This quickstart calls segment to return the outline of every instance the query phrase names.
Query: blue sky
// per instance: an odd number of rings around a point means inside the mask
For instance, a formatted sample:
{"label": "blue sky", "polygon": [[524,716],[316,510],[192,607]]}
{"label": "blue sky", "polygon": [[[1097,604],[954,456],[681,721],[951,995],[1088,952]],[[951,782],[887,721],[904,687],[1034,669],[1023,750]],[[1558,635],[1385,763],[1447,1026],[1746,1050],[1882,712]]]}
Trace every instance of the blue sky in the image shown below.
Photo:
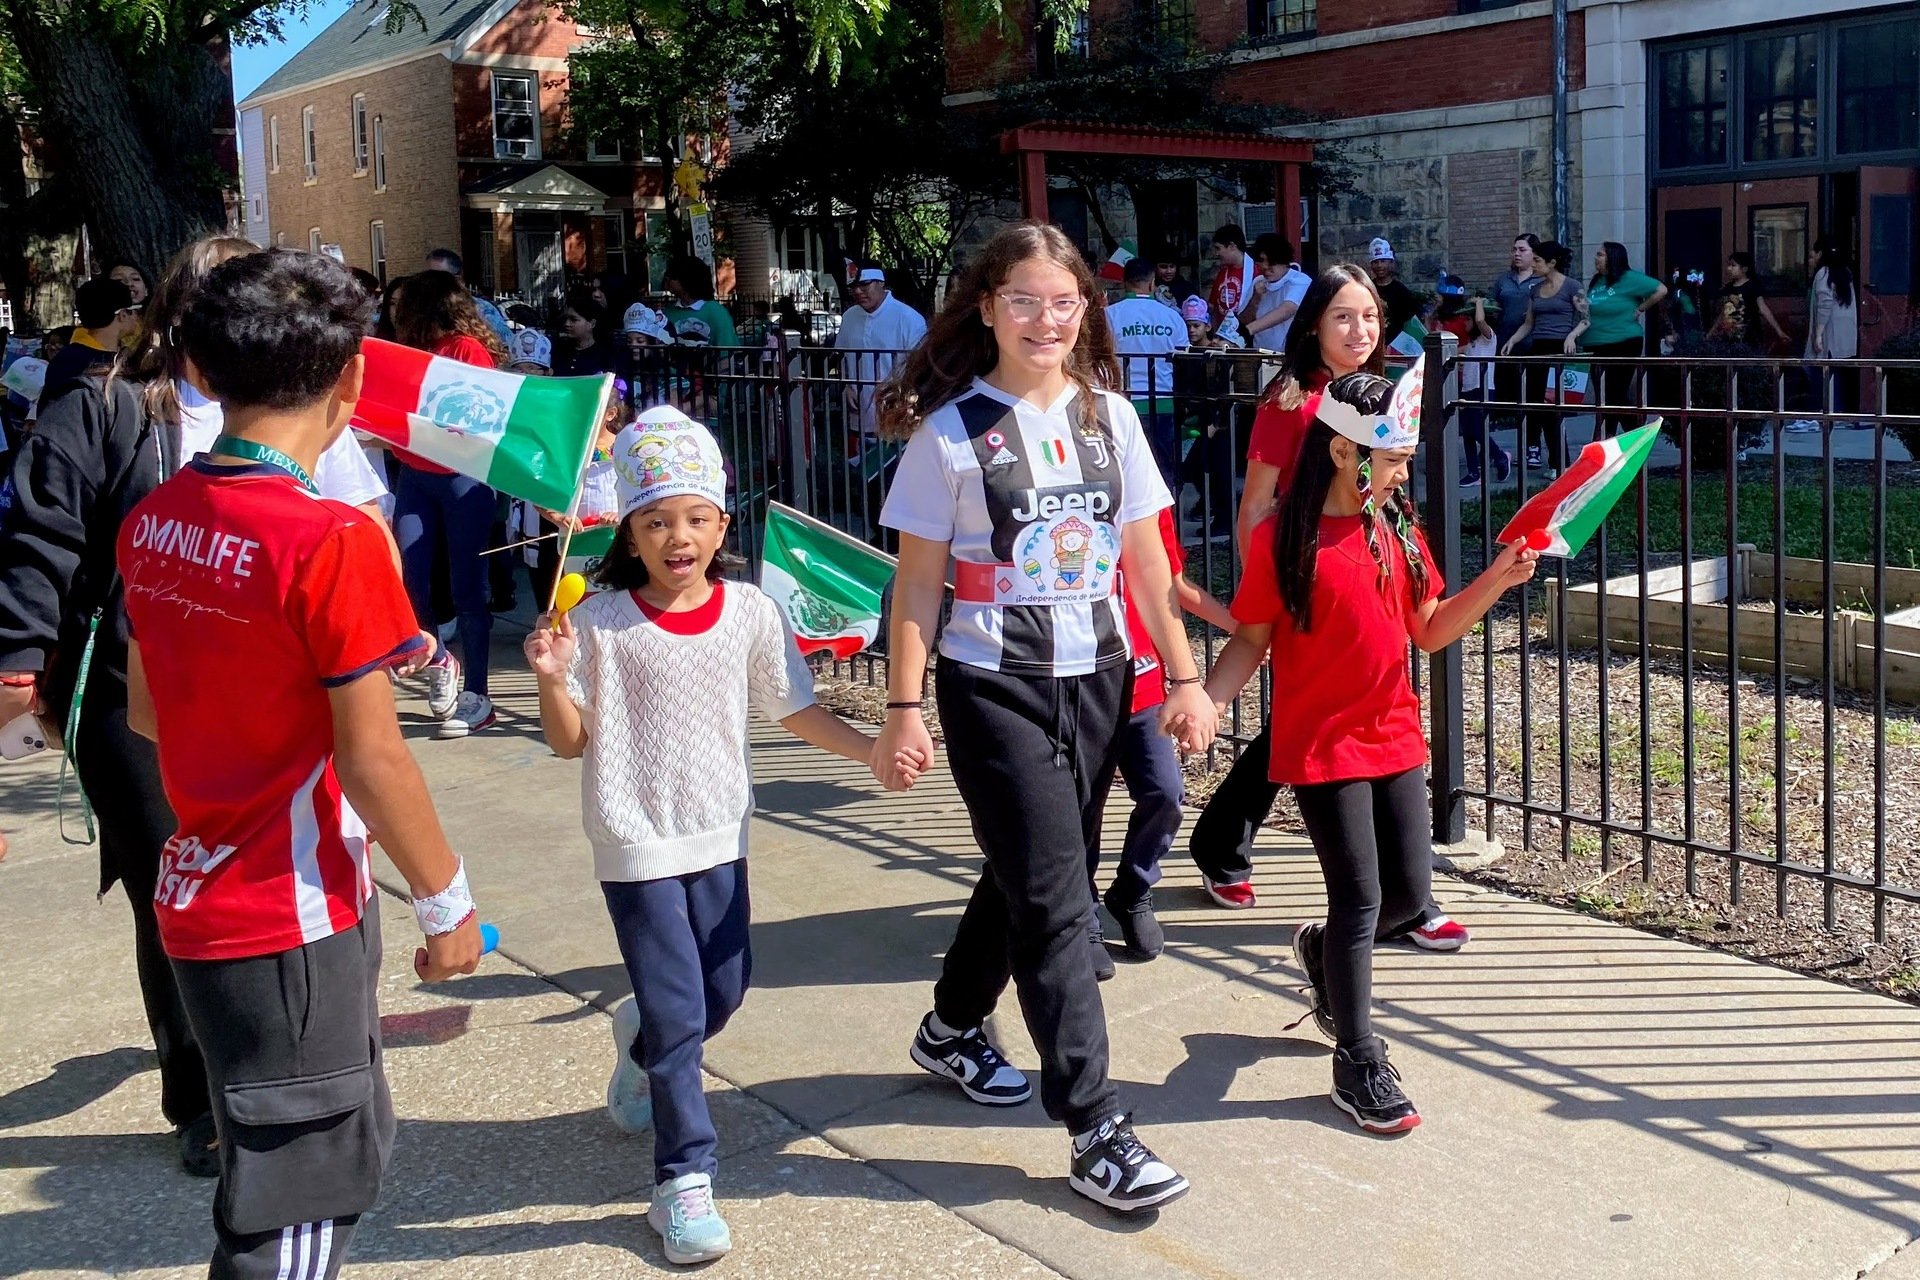
{"label": "blue sky", "polygon": [[232,58],[235,101],[243,99],[283,65],[316,34],[330,24],[352,4],[354,0],[312,0],[304,21],[287,21],[282,41],[269,45],[234,48]]}

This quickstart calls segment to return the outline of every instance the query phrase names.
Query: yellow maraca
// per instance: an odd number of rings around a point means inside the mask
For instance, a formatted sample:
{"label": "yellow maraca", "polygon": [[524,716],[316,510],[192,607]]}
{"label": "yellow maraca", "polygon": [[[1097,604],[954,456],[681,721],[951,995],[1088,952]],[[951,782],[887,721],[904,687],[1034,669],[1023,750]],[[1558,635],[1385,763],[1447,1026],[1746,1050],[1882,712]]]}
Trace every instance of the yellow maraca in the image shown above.
{"label": "yellow maraca", "polygon": [[554,605],[555,616],[566,613],[581,602],[587,593],[587,583],[583,575],[576,573],[566,573],[558,582]]}

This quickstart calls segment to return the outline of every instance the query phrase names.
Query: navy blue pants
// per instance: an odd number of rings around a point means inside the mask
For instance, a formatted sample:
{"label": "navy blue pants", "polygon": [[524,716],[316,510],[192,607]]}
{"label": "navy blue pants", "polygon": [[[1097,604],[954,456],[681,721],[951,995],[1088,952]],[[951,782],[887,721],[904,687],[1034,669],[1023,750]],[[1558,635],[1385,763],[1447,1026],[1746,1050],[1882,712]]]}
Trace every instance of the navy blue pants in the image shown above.
{"label": "navy blue pants", "polygon": [[[1134,803],[1114,880],[1114,897],[1130,903],[1149,891],[1161,878],[1161,861],[1171,848],[1181,822],[1184,780],[1172,739],[1158,730],[1160,708],[1156,706],[1134,714],[1121,729],[1118,744],[1118,771]],[[1095,881],[1101,852],[1097,841],[1088,850],[1089,882]],[[1093,885],[1093,898],[1099,899],[1098,887]]]}
{"label": "navy blue pants", "polygon": [[495,490],[467,476],[428,473],[403,463],[395,489],[394,534],[400,549],[404,582],[420,628],[438,634],[431,598],[435,560],[444,556],[464,663],[464,688],[485,696],[487,692],[491,625],[487,556],[496,505]]}
{"label": "navy blue pants", "polygon": [[743,1000],[751,978],[748,877],[744,859],[680,877],[634,882],[602,882],[602,889],[639,1010],[641,1027],[633,1055],[649,1077],[655,1134],[655,1185],[692,1173],[715,1173],[717,1139],[702,1085],[703,1043],[721,1031]]}

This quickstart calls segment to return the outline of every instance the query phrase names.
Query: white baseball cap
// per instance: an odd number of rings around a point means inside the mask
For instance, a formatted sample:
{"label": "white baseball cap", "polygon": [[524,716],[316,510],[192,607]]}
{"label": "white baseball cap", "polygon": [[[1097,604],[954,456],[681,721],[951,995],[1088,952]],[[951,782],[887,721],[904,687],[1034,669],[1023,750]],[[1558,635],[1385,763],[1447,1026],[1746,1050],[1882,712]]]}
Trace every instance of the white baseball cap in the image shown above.
{"label": "white baseball cap", "polygon": [[1370,248],[1370,261],[1395,261],[1395,255],[1392,247],[1388,239],[1382,237],[1371,240]]}
{"label": "white baseball cap", "polygon": [[635,302],[625,311],[623,319],[623,330],[629,334],[639,334],[650,337],[663,344],[673,344],[674,338],[666,316],[643,302]]}
{"label": "white baseball cap", "polygon": [[545,334],[534,328],[523,328],[513,333],[509,345],[510,363],[532,364],[547,370],[552,368],[552,344]]}

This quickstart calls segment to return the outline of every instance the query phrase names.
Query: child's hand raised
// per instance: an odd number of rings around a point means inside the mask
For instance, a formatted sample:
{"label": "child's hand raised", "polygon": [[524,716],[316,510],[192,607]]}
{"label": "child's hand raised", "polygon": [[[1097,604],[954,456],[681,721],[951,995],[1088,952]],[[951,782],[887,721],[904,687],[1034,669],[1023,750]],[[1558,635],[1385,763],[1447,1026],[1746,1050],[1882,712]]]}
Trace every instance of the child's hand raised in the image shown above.
{"label": "child's hand raised", "polygon": [[1499,574],[1500,589],[1506,590],[1531,580],[1535,576],[1541,554],[1524,539],[1517,542],[1503,546],[1491,569]]}
{"label": "child's hand raised", "polygon": [[523,651],[533,672],[539,677],[548,678],[563,677],[572,663],[577,647],[576,633],[567,613],[560,613],[557,617],[551,614],[543,615],[534,629],[523,642]]}

